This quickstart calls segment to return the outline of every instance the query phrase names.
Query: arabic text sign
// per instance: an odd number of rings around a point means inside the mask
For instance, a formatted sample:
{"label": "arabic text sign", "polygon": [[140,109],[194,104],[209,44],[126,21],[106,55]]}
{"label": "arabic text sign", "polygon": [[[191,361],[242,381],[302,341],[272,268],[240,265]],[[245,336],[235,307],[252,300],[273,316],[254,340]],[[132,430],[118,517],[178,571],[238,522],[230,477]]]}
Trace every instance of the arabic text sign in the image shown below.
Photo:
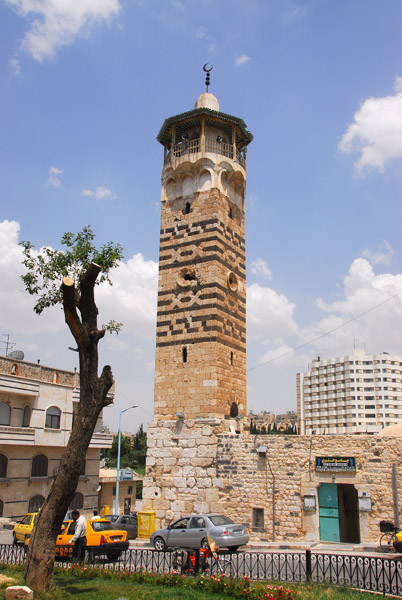
{"label": "arabic text sign", "polygon": [[315,462],[315,470],[318,472],[356,472],[356,459],[353,457],[316,457]]}

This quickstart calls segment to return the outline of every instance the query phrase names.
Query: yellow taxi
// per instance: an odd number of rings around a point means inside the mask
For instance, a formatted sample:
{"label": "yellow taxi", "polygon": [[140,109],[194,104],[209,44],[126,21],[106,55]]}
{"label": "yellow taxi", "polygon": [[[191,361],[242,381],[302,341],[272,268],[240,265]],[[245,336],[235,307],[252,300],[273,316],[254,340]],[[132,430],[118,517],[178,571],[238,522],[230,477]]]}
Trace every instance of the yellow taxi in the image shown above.
{"label": "yellow taxi", "polygon": [[28,541],[30,536],[31,536],[36,516],[37,516],[38,512],[29,513],[24,516],[21,521],[14,526],[13,531],[13,544],[17,544],[19,542],[23,542],[25,545]]}
{"label": "yellow taxi", "polygon": [[[104,555],[111,560],[117,560],[124,551],[128,549],[129,545],[127,538],[127,532],[122,530],[114,529],[112,523],[106,519],[97,519],[87,521],[87,544],[86,548],[91,555]],[[69,541],[75,533],[76,522],[72,520],[68,520],[63,522],[60,533],[57,538],[55,551],[56,557],[63,558],[71,557],[74,544],[68,545]]]}

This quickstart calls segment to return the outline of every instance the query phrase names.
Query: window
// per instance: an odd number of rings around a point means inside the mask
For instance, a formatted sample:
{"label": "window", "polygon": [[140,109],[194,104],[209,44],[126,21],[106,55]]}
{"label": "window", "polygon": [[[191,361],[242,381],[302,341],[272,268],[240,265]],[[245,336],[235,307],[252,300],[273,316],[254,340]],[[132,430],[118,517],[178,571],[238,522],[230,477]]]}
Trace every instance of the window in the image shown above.
{"label": "window", "polygon": [[[31,477],[46,477],[48,472],[48,460],[46,456],[41,453],[33,458],[32,462]],[[32,510],[28,512],[33,512]]]}
{"label": "window", "polygon": [[81,464],[80,471],[80,476],[85,476],[86,472],[86,460],[84,459]]}
{"label": "window", "polygon": [[13,363],[10,368],[10,374],[14,375],[18,375],[18,365],[17,363]]}
{"label": "window", "polygon": [[38,512],[39,510],[42,506],[45,500],[43,496],[39,495],[36,495],[30,499],[28,507],[28,512],[32,513],[33,512]]}
{"label": "window", "polygon": [[129,486],[128,488],[128,492],[126,492],[130,495],[132,495],[133,491],[133,486]]}
{"label": "window", "polygon": [[29,427],[30,423],[31,412],[31,408],[29,406],[25,406],[23,413],[22,426],[23,427]]}
{"label": "window", "polygon": [[205,520],[201,517],[193,517],[190,522],[189,528],[195,528],[193,529],[200,528],[205,528]]}
{"label": "window", "polygon": [[189,518],[183,518],[181,519],[172,525],[172,529],[186,529],[188,524]]}
{"label": "window", "polygon": [[78,510],[83,508],[83,497],[82,493],[78,492],[76,492],[71,503],[70,502],[69,510]]}
{"label": "window", "polygon": [[230,417],[234,418],[238,416],[239,412],[238,411],[238,406],[234,401],[231,405],[230,412]]}
{"label": "window", "polygon": [[253,508],[252,511],[252,525],[253,529],[264,529],[264,509],[260,508]]}
{"label": "window", "polygon": [[10,424],[10,420],[11,410],[8,404],[4,403],[5,402],[0,402],[0,425],[5,425],[9,426]]}
{"label": "window", "polygon": [[57,372],[53,372],[52,379],[52,383],[57,384],[59,383],[59,373]]}
{"label": "window", "polygon": [[182,350],[182,357],[183,363],[187,363],[187,356],[188,352],[187,351],[187,347],[183,347]]}
{"label": "window", "polygon": [[60,429],[60,419],[61,411],[55,406],[51,406],[53,407],[48,408],[46,412],[46,416],[45,427],[48,428],[56,429]]}
{"label": "window", "polygon": [[4,506],[4,502],[0,499],[0,518],[3,517]]}
{"label": "window", "polygon": [[2,454],[0,454],[0,478],[6,478],[7,476],[7,468],[8,460],[6,456]]}

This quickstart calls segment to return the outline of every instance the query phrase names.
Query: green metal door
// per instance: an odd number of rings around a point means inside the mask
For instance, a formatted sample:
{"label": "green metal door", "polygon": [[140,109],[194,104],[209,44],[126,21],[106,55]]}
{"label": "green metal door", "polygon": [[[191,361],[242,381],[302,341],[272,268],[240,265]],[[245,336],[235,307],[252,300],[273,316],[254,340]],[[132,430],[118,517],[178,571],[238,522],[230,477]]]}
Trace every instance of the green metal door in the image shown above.
{"label": "green metal door", "polygon": [[337,484],[329,483],[324,483],[319,486],[318,492],[319,504],[320,534],[320,540],[325,541],[340,542],[339,512]]}

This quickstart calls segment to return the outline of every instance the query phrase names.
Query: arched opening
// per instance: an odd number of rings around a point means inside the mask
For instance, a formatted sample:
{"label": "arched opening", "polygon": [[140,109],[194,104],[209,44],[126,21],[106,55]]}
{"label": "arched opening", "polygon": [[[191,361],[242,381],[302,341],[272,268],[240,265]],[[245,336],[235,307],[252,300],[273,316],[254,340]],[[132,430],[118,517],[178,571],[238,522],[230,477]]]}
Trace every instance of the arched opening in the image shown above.
{"label": "arched opening", "polygon": [[232,402],[230,410],[230,417],[233,418],[237,417],[239,413],[238,407],[237,403],[233,402]]}
{"label": "arched opening", "polygon": [[7,476],[7,471],[8,461],[7,457],[3,454],[0,454],[0,478],[6,478]]}
{"label": "arched opening", "polygon": [[45,427],[48,428],[56,429],[60,429],[60,420],[61,412],[56,406],[52,406],[47,409],[46,414]]}
{"label": "arched opening", "polygon": [[23,413],[22,426],[23,427],[29,427],[30,423],[31,413],[31,409],[29,406],[25,406]]}
{"label": "arched opening", "polygon": [[4,425],[9,426],[10,424],[10,420],[11,410],[9,405],[3,402],[0,402],[0,425]]}
{"label": "arched opening", "polygon": [[182,196],[185,196],[192,195],[194,191],[194,187],[193,178],[189,175],[187,175],[183,178],[182,183]]}
{"label": "arched opening", "polygon": [[28,507],[28,512],[30,513],[34,512],[38,512],[44,503],[45,500],[43,496],[39,495],[35,495],[30,499]]}
{"label": "arched opening", "polygon": [[183,214],[189,214],[191,211],[191,204],[190,202],[186,202],[185,206],[183,210]]}
{"label": "arched opening", "polygon": [[199,187],[200,191],[206,191],[210,190],[212,186],[212,182],[211,175],[209,171],[203,170],[200,176]]}
{"label": "arched opening", "polygon": [[52,381],[54,384],[58,384],[59,382],[59,374],[58,372],[54,372],[52,376]]}
{"label": "arched opening", "polygon": [[31,473],[31,477],[46,477],[48,473],[48,460],[46,456],[42,454],[39,454],[33,458],[32,463]]}
{"label": "arched opening", "polygon": [[14,375],[18,375],[18,365],[17,363],[13,363],[10,368],[10,374]]}

